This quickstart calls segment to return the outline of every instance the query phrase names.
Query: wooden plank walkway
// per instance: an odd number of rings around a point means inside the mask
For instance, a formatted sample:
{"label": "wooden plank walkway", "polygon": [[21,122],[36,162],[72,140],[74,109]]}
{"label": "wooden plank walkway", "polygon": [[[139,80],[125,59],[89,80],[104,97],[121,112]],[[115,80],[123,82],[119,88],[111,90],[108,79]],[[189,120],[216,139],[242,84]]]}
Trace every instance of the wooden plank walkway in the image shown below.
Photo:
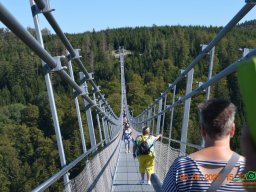
{"label": "wooden plank walkway", "polygon": [[[126,153],[125,148],[124,142],[122,140],[121,145],[121,147],[116,171],[112,188],[112,192],[151,192],[155,191],[152,185],[142,184],[138,184],[138,183],[141,178],[139,171],[138,160],[133,158],[132,153],[132,141],[131,144],[131,153]],[[146,179],[146,174],[145,177]]]}

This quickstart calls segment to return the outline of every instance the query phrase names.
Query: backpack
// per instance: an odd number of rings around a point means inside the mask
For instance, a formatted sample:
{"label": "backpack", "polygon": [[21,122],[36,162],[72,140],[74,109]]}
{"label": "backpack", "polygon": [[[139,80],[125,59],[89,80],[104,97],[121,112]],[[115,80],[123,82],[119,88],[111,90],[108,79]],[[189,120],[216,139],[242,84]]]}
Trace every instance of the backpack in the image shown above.
{"label": "backpack", "polygon": [[138,146],[139,155],[146,155],[150,154],[150,150],[153,145],[153,143],[150,147],[147,141],[148,140],[150,136],[147,136],[149,137],[145,140],[143,140],[142,134],[140,137],[142,138],[142,139],[139,145]]}

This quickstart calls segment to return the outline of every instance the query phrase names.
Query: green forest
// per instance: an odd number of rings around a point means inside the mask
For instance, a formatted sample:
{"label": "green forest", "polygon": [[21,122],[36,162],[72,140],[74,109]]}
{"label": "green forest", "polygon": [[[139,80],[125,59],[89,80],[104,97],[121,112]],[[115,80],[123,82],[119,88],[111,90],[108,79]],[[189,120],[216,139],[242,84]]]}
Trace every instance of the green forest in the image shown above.
{"label": "green forest", "polygon": [[[119,46],[123,46],[128,53],[125,58],[125,73],[128,103],[135,116],[139,114],[159,96],[161,91],[165,90],[169,83],[173,82],[179,74],[181,69],[185,69],[201,51],[200,44],[208,44],[222,28],[220,27],[188,26],[153,26],[147,27],[109,29],[96,32],[95,31],[76,34],[66,34],[74,48],[81,49],[81,59],[89,72],[94,72],[95,82],[100,86],[103,93],[117,115],[120,114],[121,89],[120,84],[120,66],[119,59],[115,57]],[[41,61],[39,57],[7,29],[1,28],[0,33],[0,181],[0,191],[30,191],[60,169],[60,164],[55,135]],[[51,77],[67,162],[71,162],[82,153],[82,149],[74,103],[72,97],[73,91],[61,80],[57,74],[51,73]],[[250,21],[237,26],[225,36],[215,48],[213,75],[217,73],[241,57],[242,53],[238,48],[256,48],[256,36],[255,21]],[[236,125],[236,136],[232,141],[232,148],[240,152],[239,139],[245,119],[236,73],[228,76],[212,86],[211,91],[211,98],[222,98],[229,99],[237,106]],[[204,93],[192,98],[188,137],[189,143],[200,144],[200,138],[196,105],[204,100]],[[46,50],[53,56],[65,55],[65,49],[58,37],[44,28],[43,37]],[[209,54],[195,66],[193,89],[199,85],[195,82],[207,81]],[[174,128],[173,137],[179,141],[182,117],[182,107],[176,107],[174,117]],[[185,80],[177,84],[177,97],[185,95]],[[48,189],[50,191],[61,191],[63,185],[61,181]],[[90,147],[88,131],[85,123],[85,134],[88,147]],[[79,70],[77,65],[73,65],[75,77],[77,80]],[[30,33],[35,37],[35,29],[27,28]],[[164,134],[168,134],[168,126],[165,127]],[[168,97],[168,103],[171,103],[171,97]],[[85,113],[82,117],[85,122]]]}

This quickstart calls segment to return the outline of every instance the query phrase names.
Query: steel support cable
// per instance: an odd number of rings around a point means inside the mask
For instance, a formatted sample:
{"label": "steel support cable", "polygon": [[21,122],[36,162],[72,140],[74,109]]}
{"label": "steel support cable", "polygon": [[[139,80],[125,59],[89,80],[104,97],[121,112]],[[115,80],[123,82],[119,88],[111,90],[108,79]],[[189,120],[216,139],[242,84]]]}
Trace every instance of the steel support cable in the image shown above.
{"label": "steel support cable", "polygon": [[[44,12],[43,9],[45,8],[45,4],[43,0],[34,0],[40,10],[42,10],[42,12],[46,18],[47,20],[53,28],[56,33],[59,37],[69,52],[72,58],[76,56],[74,49],[65,35],[62,31],[60,27],[52,15],[50,11],[48,11],[48,10]],[[88,79],[89,78],[88,73],[84,67],[85,66],[79,66],[84,68],[82,69],[85,70],[85,76],[86,74]]]}
{"label": "steel support cable", "polygon": [[229,22],[215,37],[206,47],[192,62],[174,81],[166,90],[164,90],[163,94],[154,101],[153,104],[150,105],[149,108],[152,108],[155,103],[156,103],[174,87],[195,65],[212,49],[228,32],[245,16],[255,5],[255,3],[249,1],[247,4],[242,7],[242,8]]}
{"label": "steel support cable", "polygon": [[[0,20],[17,36],[31,49],[52,69],[53,69],[58,66],[56,62],[48,52],[44,49],[42,47],[34,38],[30,33],[23,28],[20,24],[8,11],[0,2]],[[79,95],[80,93],[82,97],[87,100],[90,105],[95,107],[98,112],[103,116],[108,119],[111,123],[117,125],[118,123],[113,121],[96,105],[95,105],[94,101],[90,99],[90,97],[85,94],[82,94],[83,93],[83,92],[79,85],[75,82],[72,79],[64,70],[58,70],[60,71],[56,71],[72,88],[76,90]]]}
{"label": "steel support cable", "polygon": [[3,23],[13,32],[24,42],[30,42],[28,46],[39,55],[40,53],[40,58],[46,62],[51,68],[55,68],[57,65],[54,60],[48,52],[44,50],[43,52],[40,44],[35,40],[34,41],[34,37],[23,28],[20,24],[5,8],[0,1],[0,18]]}
{"label": "steel support cable", "polygon": [[[37,3],[38,8],[42,10],[45,17],[54,30],[61,40],[70,54],[72,58],[74,58],[75,62],[77,63],[79,67],[85,75],[88,80],[96,91],[98,89],[96,84],[95,83],[91,78],[90,80],[90,76],[79,57],[76,57],[76,54],[73,47],[61,29],[57,22],[53,16],[51,12],[47,11],[44,12],[43,10],[45,7],[45,2],[42,0],[35,0],[36,5]],[[100,93],[98,94],[104,103],[106,102],[103,96]],[[106,104],[107,108],[109,108],[108,104],[107,106]]]}
{"label": "steel support cable", "polygon": [[256,50],[254,50],[249,53],[249,54],[242,58],[231,64],[220,72],[204,83],[199,87],[195,89],[190,93],[182,97],[177,101],[163,110],[159,113],[154,115],[154,116],[143,121],[137,122],[139,123],[143,123],[148,121],[161,115],[167,111],[168,111],[174,107],[175,107],[181,104],[187,99],[192,97],[198,94],[214,83],[218,81],[222,78],[234,72],[240,63],[245,60],[251,57],[256,55]]}

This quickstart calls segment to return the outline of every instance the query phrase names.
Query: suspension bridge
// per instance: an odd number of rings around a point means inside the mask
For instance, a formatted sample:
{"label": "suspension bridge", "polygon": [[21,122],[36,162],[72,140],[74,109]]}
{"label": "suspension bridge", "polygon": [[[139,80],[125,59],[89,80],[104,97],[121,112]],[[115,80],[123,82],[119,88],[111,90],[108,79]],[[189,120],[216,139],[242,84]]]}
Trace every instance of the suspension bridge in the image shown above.
{"label": "suspension bridge", "polygon": [[[125,77],[125,55],[122,47],[120,47],[118,56],[120,60],[121,95],[120,108],[121,114],[116,115],[102,93],[99,86],[95,83],[93,73],[88,72],[83,63],[79,53],[79,49],[75,49],[62,31],[54,17],[51,9],[47,1],[39,0],[30,0],[31,7],[36,33],[36,39],[31,35],[4,6],[1,2],[0,5],[0,20],[19,38],[32,50],[41,58],[44,71],[44,75],[56,137],[61,167],[61,170],[34,188],[33,192],[40,191],[44,191],[60,179],[64,180],[63,190],[68,192],[75,191],[160,191],[161,185],[169,168],[176,157],[186,154],[187,146],[196,150],[201,149],[204,145],[203,141],[199,144],[193,144],[188,142],[187,136],[189,124],[190,106],[191,99],[199,93],[205,94],[205,99],[210,99],[210,89],[211,85],[217,82],[222,78],[236,71],[238,66],[256,54],[256,50],[244,48],[242,57],[213,76],[212,74],[215,48],[220,41],[255,5],[255,1],[251,0],[247,0],[241,9],[219,32],[208,44],[202,46],[202,50],[199,54],[177,77],[160,95],[159,97],[138,116],[134,117],[129,109],[127,101]],[[83,152],[79,157],[68,163],[65,156],[62,138],[54,96],[50,73],[55,73],[61,77],[61,80],[73,88],[74,92],[74,103],[76,110],[83,150]],[[140,134],[143,126],[148,126],[152,128],[152,134],[155,135],[161,133],[163,136],[161,141],[155,143],[155,153],[156,151],[155,163],[156,171],[152,178],[152,185],[140,185],[137,183],[140,178],[138,167],[138,161],[133,159],[132,154],[125,154],[124,143],[121,141],[124,112],[133,129],[134,138]],[[60,39],[66,49],[66,55],[56,56],[52,56],[44,47],[43,39],[39,23],[39,14],[43,15],[52,27],[56,34]],[[208,80],[204,82],[200,82],[198,87],[193,89],[193,83],[194,67],[208,54],[210,55],[208,73]],[[183,114],[180,141],[172,137],[173,128],[172,124],[175,110],[174,108],[182,105],[184,110]],[[78,97],[83,99],[86,110],[86,119],[88,127],[91,148],[87,149],[83,130],[84,130],[80,112]],[[86,162],[85,163],[84,170],[76,177],[70,180],[69,171],[82,161]],[[186,81],[185,93],[182,97],[176,98],[176,85],[183,80]],[[80,69],[79,76],[81,82],[76,82],[74,76],[72,67],[75,63]],[[100,143],[95,140],[95,130],[93,122],[97,122],[100,136]],[[164,132],[164,128],[167,124],[166,119],[170,119],[169,126],[169,132],[167,136]],[[62,59],[66,59],[68,66],[67,70],[62,64]],[[173,102],[168,103],[169,99]]]}

